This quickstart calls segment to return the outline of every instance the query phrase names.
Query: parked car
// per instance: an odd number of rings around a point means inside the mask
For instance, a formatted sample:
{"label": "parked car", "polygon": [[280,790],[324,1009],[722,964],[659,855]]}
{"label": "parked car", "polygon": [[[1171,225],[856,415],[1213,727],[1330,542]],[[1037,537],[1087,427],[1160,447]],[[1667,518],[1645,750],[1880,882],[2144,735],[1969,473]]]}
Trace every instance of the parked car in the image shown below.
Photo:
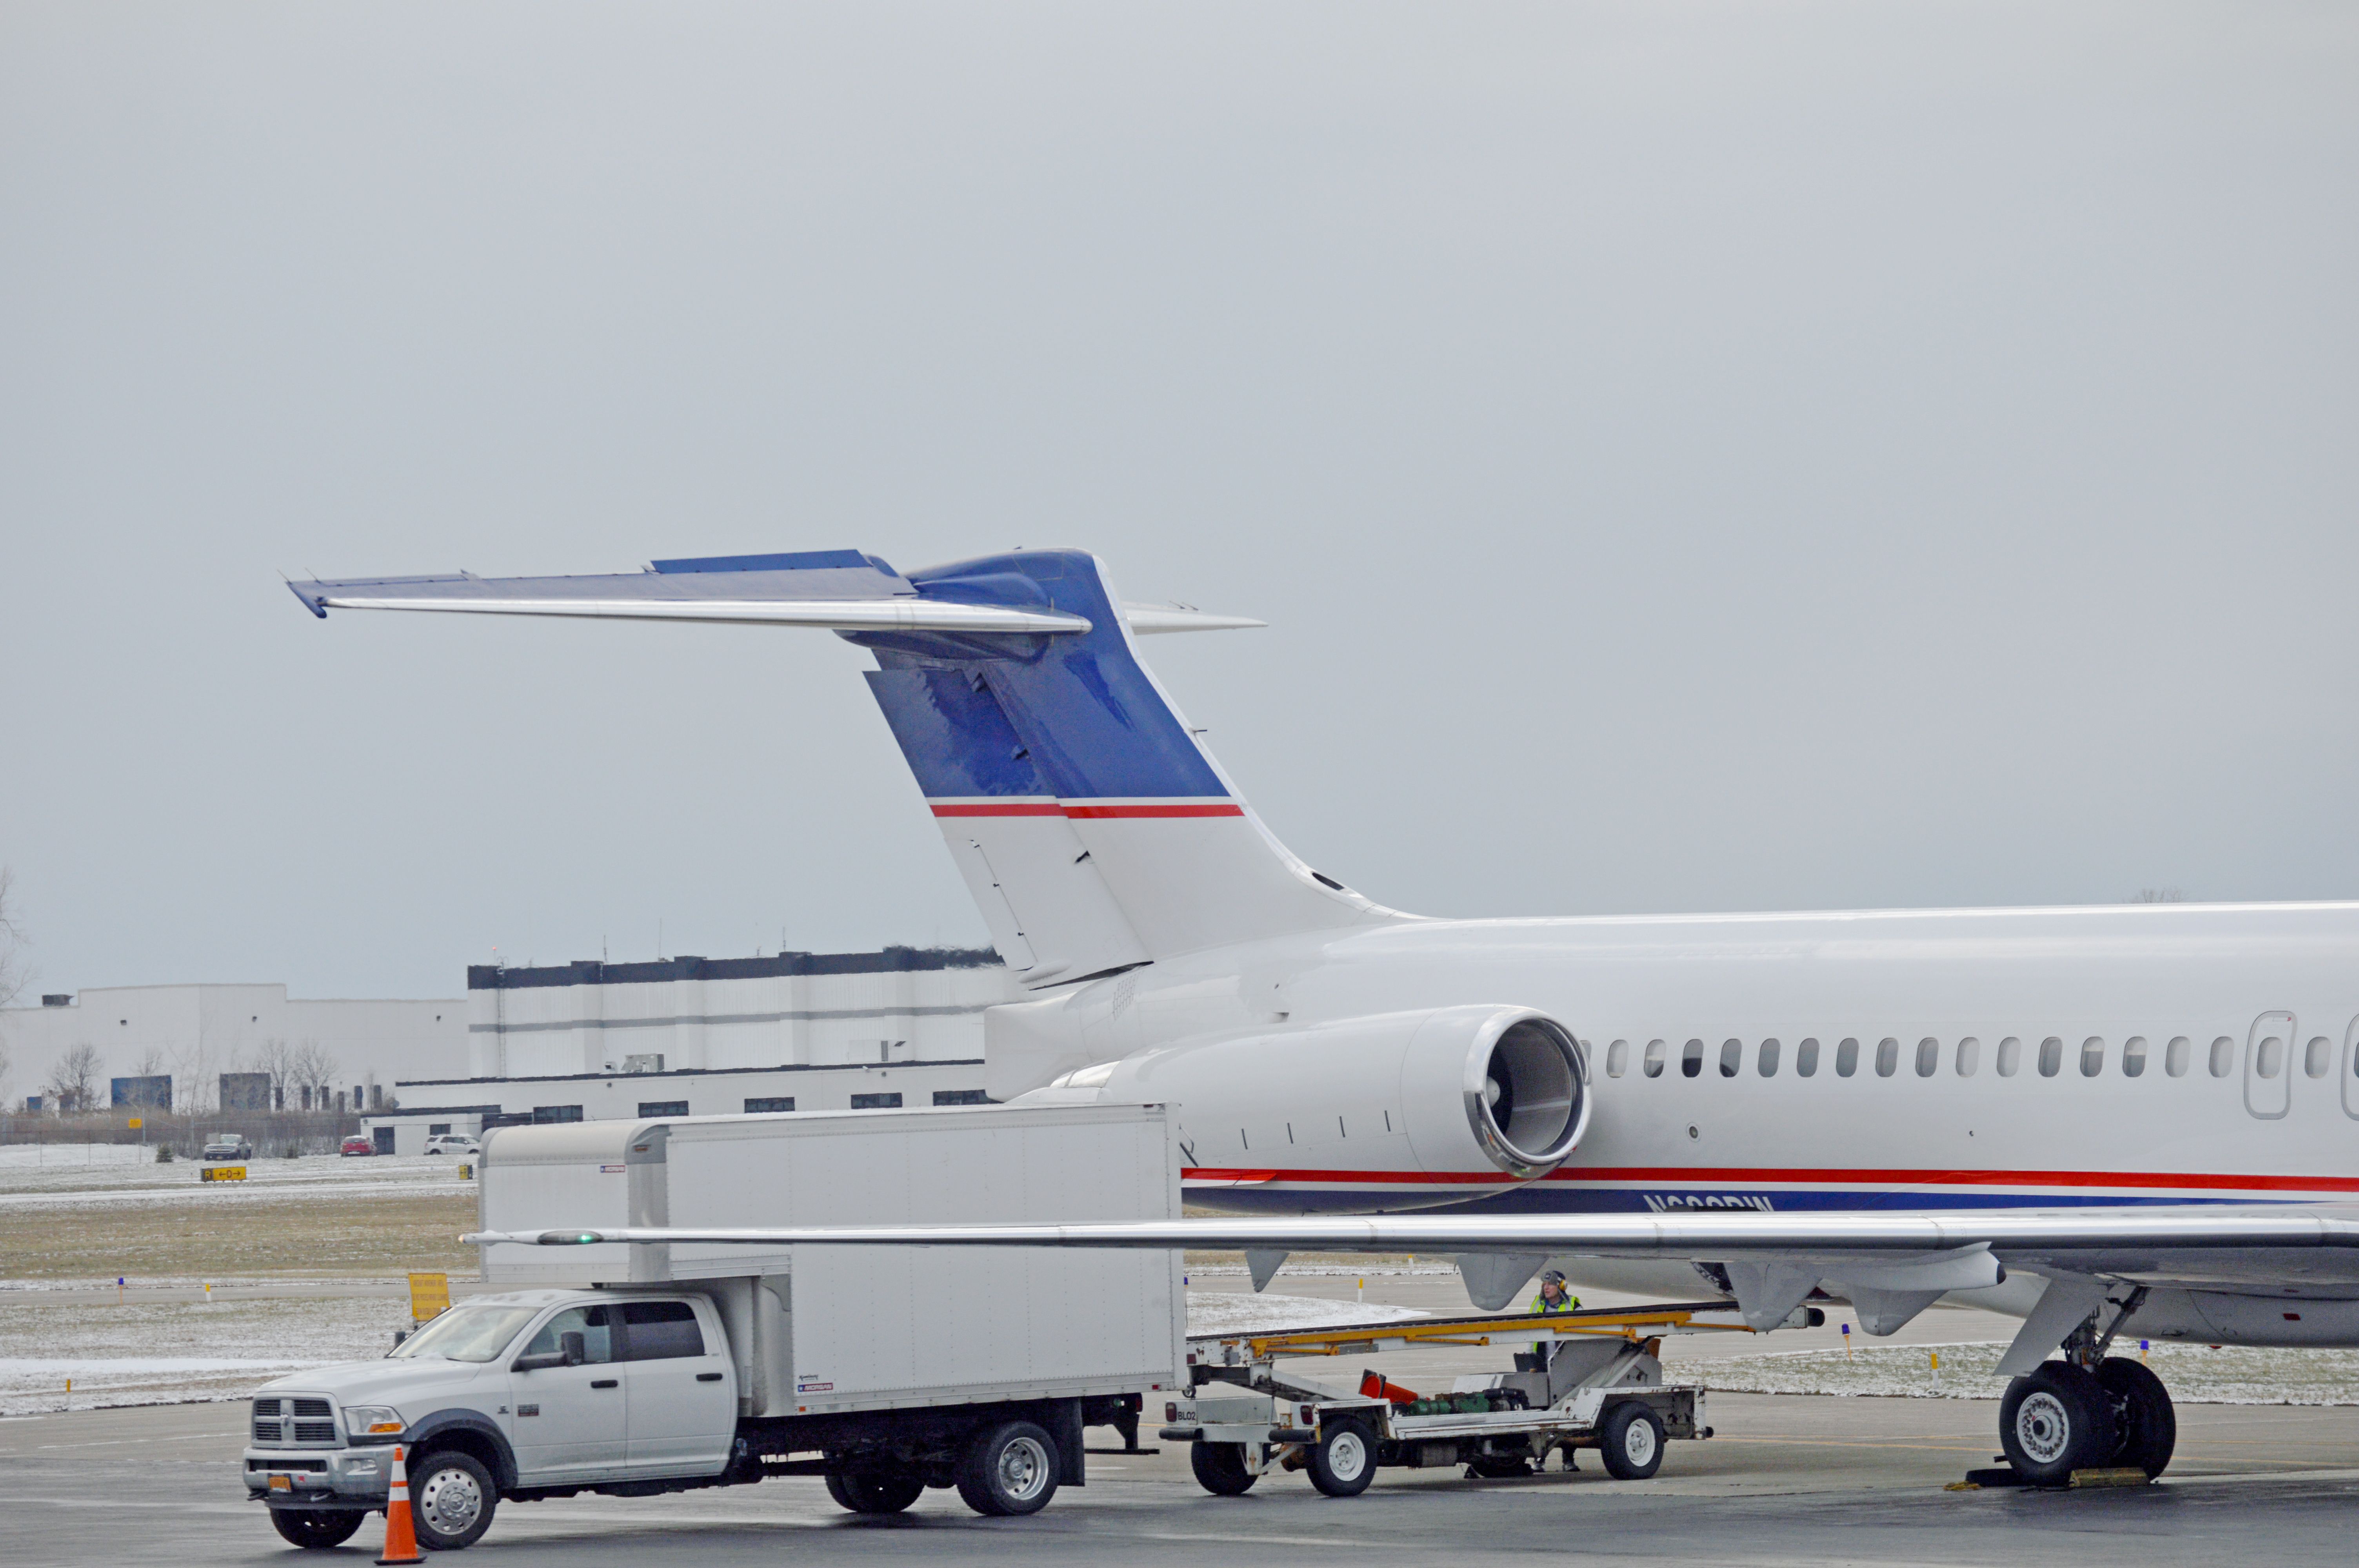
{"label": "parked car", "polygon": [[339,1152],[344,1156],[369,1156],[375,1152],[372,1141],[366,1135],[354,1135],[342,1140]]}
{"label": "parked car", "polygon": [[244,1134],[235,1132],[218,1132],[210,1136],[202,1148],[201,1158],[206,1162],[235,1162],[251,1161],[254,1157],[253,1146]]}
{"label": "parked car", "polygon": [[481,1149],[479,1141],[472,1135],[449,1133],[430,1135],[426,1141],[423,1152],[427,1155],[448,1154],[470,1157],[480,1156]]}

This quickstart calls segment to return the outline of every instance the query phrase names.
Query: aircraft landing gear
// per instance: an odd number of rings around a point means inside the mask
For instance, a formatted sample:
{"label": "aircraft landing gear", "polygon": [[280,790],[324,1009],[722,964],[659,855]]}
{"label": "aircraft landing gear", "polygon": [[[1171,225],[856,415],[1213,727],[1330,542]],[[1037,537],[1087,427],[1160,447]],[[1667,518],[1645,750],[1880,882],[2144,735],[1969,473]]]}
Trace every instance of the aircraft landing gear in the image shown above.
{"label": "aircraft landing gear", "polygon": [[2115,1335],[2144,1301],[2147,1292],[2141,1286],[2115,1306],[2111,1323],[2099,1331],[2099,1314],[2093,1314],[2064,1341],[2065,1360],[2048,1362],[2011,1382],[2001,1403],[2001,1442],[2006,1459],[2017,1473],[2037,1486],[2064,1486],[2076,1469],[2142,1469],[2150,1479],[2166,1469],[2176,1445],[2174,1405],[2162,1383],[2142,1362],[2105,1354]]}

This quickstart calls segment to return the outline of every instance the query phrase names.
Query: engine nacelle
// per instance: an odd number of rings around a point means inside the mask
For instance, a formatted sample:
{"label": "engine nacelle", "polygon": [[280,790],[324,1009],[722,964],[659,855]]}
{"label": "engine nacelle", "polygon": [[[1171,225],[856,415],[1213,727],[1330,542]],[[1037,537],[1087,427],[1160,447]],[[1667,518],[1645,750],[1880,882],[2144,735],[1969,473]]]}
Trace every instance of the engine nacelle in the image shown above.
{"label": "engine nacelle", "polygon": [[1177,1108],[1189,1200],[1210,1206],[1256,1213],[1372,1212],[1462,1202],[1542,1178],[1572,1152],[1586,1127],[1590,1110],[1584,1063],[1572,1033],[1554,1020],[1527,1007],[1477,1004],[1254,1030],[1185,1041],[1066,1074],[1016,1103],[1162,1102]]}

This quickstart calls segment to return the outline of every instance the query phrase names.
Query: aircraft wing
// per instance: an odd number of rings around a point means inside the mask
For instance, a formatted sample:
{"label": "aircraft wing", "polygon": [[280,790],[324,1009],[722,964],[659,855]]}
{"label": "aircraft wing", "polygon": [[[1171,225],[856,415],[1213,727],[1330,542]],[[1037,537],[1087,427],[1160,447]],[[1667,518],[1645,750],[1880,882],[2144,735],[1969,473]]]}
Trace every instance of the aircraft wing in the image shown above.
{"label": "aircraft wing", "polygon": [[2312,1284],[2359,1281],[2359,1206],[2288,1205],[2262,1207],[2186,1206],[2026,1210],[1798,1214],[1723,1211],[1578,1216],[1408,1216],[1214,1218],[1071,1224],[742,1227],[610,1227],[472,1233],[462,1239],[480,1245],[669,1244],[974,1246],[1245,1249],[1256,1291],[1266,1285],[1290,1251],[1411,1253],[1454,1256],[1476,1304],[1496,1311],[1551,1257],[1674,1260],[1718,1265],[1749,1323],[1765,1331],[1780,1324],[1824,1282],[1840,1288],[1870,1334],[1891,1334],[1946,1293],[2001,1284],[2012,1267],[2049,1281],[1999,1369],[2026,1372],[2109,1300],[2125,1317],[2130,1309],[2109,1292],[2161,1283],[2237,1291],[2299,1279]]}

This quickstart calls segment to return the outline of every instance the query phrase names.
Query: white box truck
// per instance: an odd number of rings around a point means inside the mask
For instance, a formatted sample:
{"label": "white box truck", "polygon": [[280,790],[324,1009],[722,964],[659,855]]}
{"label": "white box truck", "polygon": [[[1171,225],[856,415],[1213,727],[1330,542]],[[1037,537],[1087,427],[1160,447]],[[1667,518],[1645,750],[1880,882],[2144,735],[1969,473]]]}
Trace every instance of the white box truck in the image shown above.
{"label": "white box truck", "polygon": [[[1135,1448],[1139,1411],[1186,1387],[1184,1300],[1176,1254],[1158,1250],[495,1244],[484,1249],[484,1282],[507,1288],[465,1299],[376,1360],[316,1368],[269,1383],[255,1398],[245,1480],[286,1540],[309,1547],[339,1545],[386,1501],[393,1444],[402,1444],[420,1543],[448,1551],[479,1540],[499,1503],[599,1493],[635,1496],[793,1475],[823,1476],[835,1500],[856,1512],[898,1512],[930,1487],[951,1487],[984,1514],[1035,1512],[1061,1487],[1084,1483],[1083,1427],[1110,1424]],[[498,1129],[486,1136],[479,1168],[479,1227],[491,1232],[635,1226],[731,1227],[1165,1219],[1180,1216],[1178,1163],[1162,1107],[980,1108],[669,1119]]]}

